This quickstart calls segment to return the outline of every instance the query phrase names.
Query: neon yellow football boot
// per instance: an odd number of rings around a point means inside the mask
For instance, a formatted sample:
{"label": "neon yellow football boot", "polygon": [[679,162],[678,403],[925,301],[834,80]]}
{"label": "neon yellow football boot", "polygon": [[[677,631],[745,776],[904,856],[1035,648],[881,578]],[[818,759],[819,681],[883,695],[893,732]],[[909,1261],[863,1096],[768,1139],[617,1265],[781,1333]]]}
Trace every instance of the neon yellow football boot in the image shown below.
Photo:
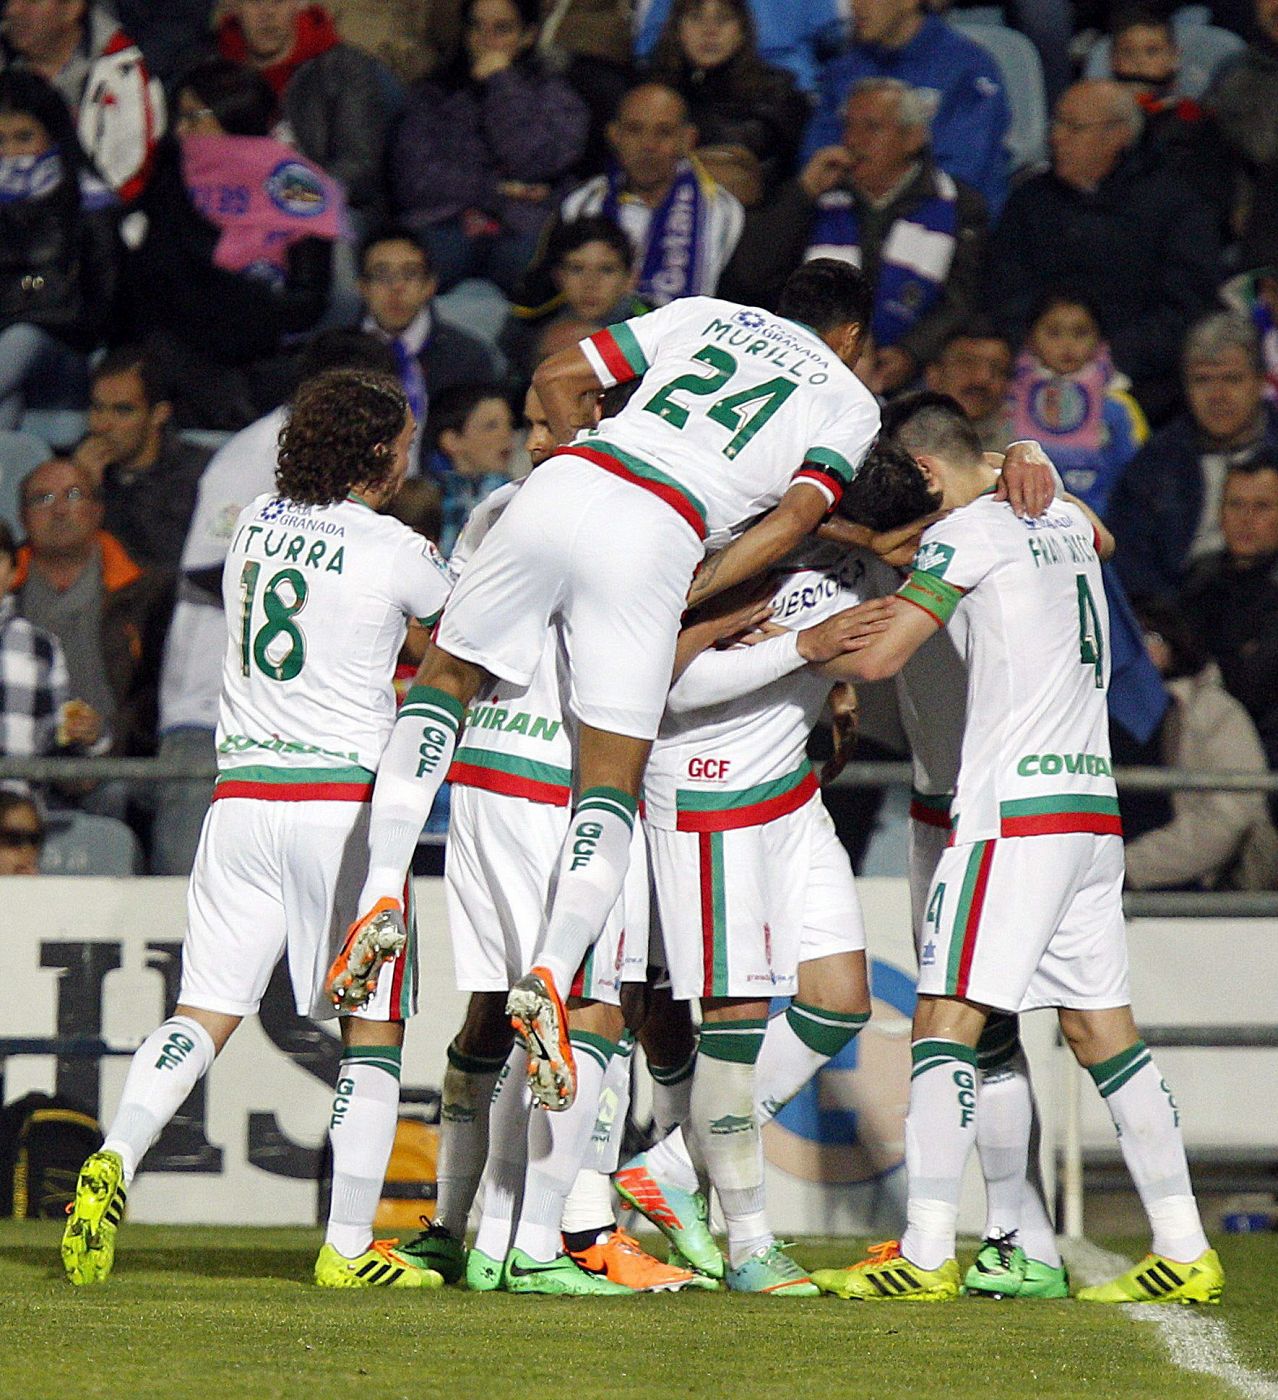
{"label": "neon yellow football boot", "polygon": [[956,1259],[946,1260],[938,1269],[926,1270],[912,1263],[901,1254],[899,1240],[871,1246],[866,1259],[845,1269],[813,1271],[810,1279],[822,1292],[846,1299],[861,1301],[899,1300],[903,1301],[940,1302],[959,1298],[960,1276]]}
{"label": "neon yellow football boot", "polygon": [[323,1245],[315,1263],[314,1282],[321,1287],[352,1288],[378,1287],[436,1289],[443,1287],[444,1279],[437,1271],[421,1266],[417,1261],[395,1250],[397,1239],[375,1240],[368,1250],[353,1258],[346,1258],[327,1242]]}
{"label": "neon yellow football boot", "polygon": [[1219,1304],[1224,1290],[1224,1272],[1215,1250],[1209,1249],[1191,1263],[1178,1262],[1152,1252],[1123,1274],[1107,1283],[1080,1289],[1076,1296],[1080,1301],[1111,1304],[1146,1303]]}
{"label": "neon yellow football boot", "polygon": [[116,1152],[100,1150],[87,1158],[79,1172],[74,1198],[68,1209],[69,1218],[61,1241],[61,1256],[68,1279],[76,1286],[105,1281],[112,1271],[116,1235],[124,1210],[126,1199],[122,1158]]}

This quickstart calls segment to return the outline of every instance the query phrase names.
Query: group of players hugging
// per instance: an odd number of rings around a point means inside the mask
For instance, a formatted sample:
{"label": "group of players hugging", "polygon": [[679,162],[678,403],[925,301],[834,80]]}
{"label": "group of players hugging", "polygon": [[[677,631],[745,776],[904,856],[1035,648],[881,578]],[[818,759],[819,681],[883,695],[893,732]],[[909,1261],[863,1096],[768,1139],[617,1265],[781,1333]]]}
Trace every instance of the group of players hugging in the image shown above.
{"label": "group of players hugging", "polygon": [[[1100,567],[1115,543],[1031,442],[988,458],[956,403],[925,392],[880,407],[852,371],[870,310],[865,278],[847,263],[814,259],[792,274],[775,313],[694,296],[597,333],[539,368],[527,403],[533,473],[481,503],[450,560],[379,509],[403,482],[415,422],[397,383],[374,374],[334,370],[302,385],[279,443],[277,487],[240,514],[222,581],[228,633],[218,739],[220,774],[191,878],[179,1005],[137,1051],[103,1147],[83,1164],[61,1248],[75,1284],[107,1278],[130,1182],[143,1156],[287,957],[299,1014],[339,1017],[344,1050],[330,1123],[334,1187],[316,1283],[602,1296],[700,1287],[871,1301],[1070,1296],[1036,1164],[1037,1121],[1017,1013],[1054,1006],[1065,1038],[1106,1101],[1152,1229],[1151,1253],[1118,1279],[1076,1293],[1087,1302],[1219,1302],[1224,1273],[1201,1228],[1173,1098],[1132,1020],[1121,896],[1124,853],[1107,737],[1108,614]],[[893,678],[915,761],[909,868],[919,968],[905,1137],[909,1203],[905,1234],[848,1268],[807,1273],[768,1229],[760,1127],[865,1026],[871,1012],[863,926],[850,864],[826,812],[804,747],[828,700],[845,721],[853,683]],[[444,779],[454,785],[445,879],[456,975],[470,1008],[447,1054],[436,1218],[411,1242],[373,1241],[372,1224],[396,1127],[403,1026],[415,1008],[419,973],[409,871],[418,836]],[[985,1240],[965,1276],[954,1257],[960,1183],[974,1141],[988,1189]],[[636,1040],[648,1058],[658,1141],[642,1155],[619,1161]],[[435,628],[413,685],[397,713],[390,681],[408,626]],[[618,1196],[668,1237],[668,1261],[649,1256],[615,1221]],[[710,1230],[710,1186],[727,1229],[724,1253]],[[468,1249],[465,1230],[482,1183],[480,1228]]]}

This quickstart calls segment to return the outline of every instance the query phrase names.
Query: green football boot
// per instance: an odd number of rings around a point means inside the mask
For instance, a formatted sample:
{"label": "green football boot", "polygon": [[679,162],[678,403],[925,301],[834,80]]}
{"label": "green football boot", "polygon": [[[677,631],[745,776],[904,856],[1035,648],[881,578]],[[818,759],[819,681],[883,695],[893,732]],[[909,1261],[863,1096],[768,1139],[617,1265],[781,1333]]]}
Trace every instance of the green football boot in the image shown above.
{"label": "green football boot", "polygon": [[126,1201],[122,1158],[116,1152],[100,1150],[87,1158],[80,1170],[61,1243],[61,1257],[68,1278],[73,1285],[83,1285],[104,1281],[112,1271],[117,1230],[123,1214]]}
{"label": "green football boot", "polygon": [[500,1291],[505,1285],[503,1261],[487,1255],[472,1247],[467,1253],[465,1267],[465,1280],[467,1288],[472,1291]]}
{"label": "green football boot", "polygon": [[318,1286],[340,1288],[370,1288],[374,1287],[436,1289],[443,1287],[444,1280],[436,1270],[423,1267],[394,1248],[396,1240],[378,1240],[358,1256],[348,1259],[327,1242],[322,1246],[314,1266],[314,1281]]}
{"label": "green football boot", "polygon": [[701,1192],[689,1192],[669,1182],[658,1179],[648,1168],[646,1154],[638,1154],[613,1175],[613,1184],[620,1197],[659,1230],[692,1270],[716,1279],[724,1278],[725,1261],[708,1226],[708,1205]]}
{"label": "green football boot", "polygon": [[1005,1234],[985,1237],[976,1259],[965,1275],[962,1291],[967,1296],[995,1299],[1007,1299],[1021,1296],[1026,1276],[1027,1256],[1016,1240],[1016,1231],[1011,1231]]}
{"label": "green football boot", "polygon": [[786,1253],[782,1243],[774,1240],[771,1245],[759,1250],[738,1267],[726,1269],[725,1281],[728,1289],[735,1292],[755,1293],[791,1297],[819,1297],[820,1290],[809,1275]]}
{"label": "green football boot", "polygon": [[453,1237],[445,1227],[436,1223],[428,1223],[423,1230],[406,1243],[398,1247],[398,1252],[418,1265],[438,1272],[447,1284],[457,1284],[466,1274],[466,1248],[463,1242]]}
{"label": "green football boot", "polygon": [[957,1261],[951,1258],[935,1270],[926,1270],[906,1259],[900,1252],[899,1240],[871,1246],[866,1259],[845,1269],[813,1271],[812,1280],[822,1292],[857,1301],[893,1300],[927,1302],[941,1302],[959,1298],[960,1278]]}
{"label": "green football boot", "polygon": [[1178,1262],[1152,1252],[1126,1272],[1108,1283],[1080,1289],[1076,1296],[1080,1301],[1100,1303],[1151,1303],[1220,1304],[1224,1286],[1224,1273],[1215,1250],[1209,1249],[1191,1263]]}
{"label": "green football boot", "polygon": [[1025,1278],[1018,1297],[1024,1299],[1064,1299],[1070,1297],[1070,1279],[1065,1265],[1052,1266],[1027,1256]]}
{"label": "green football boot", "polygon": [[581,1268],[566,1254],[561,1254],[548,1263],[535,1260],[522,1251],[512,1248],[506,1259],[504,1269],[506,1291],[513,1293],[566,1296],[638,1296],[635,1290],[601,1276],[594,1275]]}

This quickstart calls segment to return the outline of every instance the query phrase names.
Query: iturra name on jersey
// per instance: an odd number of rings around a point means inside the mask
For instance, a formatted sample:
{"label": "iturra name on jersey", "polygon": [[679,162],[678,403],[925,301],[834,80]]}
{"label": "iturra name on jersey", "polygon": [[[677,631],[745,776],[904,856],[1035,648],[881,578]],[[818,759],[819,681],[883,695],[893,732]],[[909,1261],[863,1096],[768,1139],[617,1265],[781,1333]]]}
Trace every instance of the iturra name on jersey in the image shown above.
{"label": "iturra name on jersey", "polygon": [[724,545],[758,515],[774,507],[794,480],[809,480],[835,506],[878,431],[880,416],[875,398],[812,329],[762,310],[708,297],[690,297],[606,329],[581,342],[583,352],[605,387],[646,374],[648,378],[619,414],[580,434],[567,449],[660,496],[686,519],[711,549]]}
{"label": "iturra name on jersey", "polygon": [[954,809],[955,843],[964,844],[992,838],[1068,832],[1121,833],[1109,745],[1106,697],[1110,662],[1104,623],[1108,615],[1093,525],[1076,505],[1057,500],[1040,519],[1021,520],[1007,503],[995,500],[991,491],[926,530],[910,576],[898,594],[950,627],[968,672],[966,719]]}
{"label": "iturra name on jersey", "polygon": [[[833,684],[816,669],[799,663],[794,670],[744,695],[689,710],[668,708],[643,778],[646,821],[662,829],[708,831],[760,824],[798,808],[818,790],[805,747]],[[866,559],[833,546],[807,544],[780,567],[772,601],[774,623],[799,632],[863,601]],[[707,653],[693,661],[675,687],[696,694],[699,668],[722,662],[729,654]]]}
{"label": "iturra name on jersey", "polygon": [[[380,515],[354,497],[321,508],[262,494],[239,514],[223,574],[223,600],[229,629],[217,734],[221,795],[276,796],[279,785],[369,785],[394,722],[393,669],[410,617],[433,623],[452,588],[447,568],[434,546],[391,517]],[[221,791],[231,781],[235,793]]]}

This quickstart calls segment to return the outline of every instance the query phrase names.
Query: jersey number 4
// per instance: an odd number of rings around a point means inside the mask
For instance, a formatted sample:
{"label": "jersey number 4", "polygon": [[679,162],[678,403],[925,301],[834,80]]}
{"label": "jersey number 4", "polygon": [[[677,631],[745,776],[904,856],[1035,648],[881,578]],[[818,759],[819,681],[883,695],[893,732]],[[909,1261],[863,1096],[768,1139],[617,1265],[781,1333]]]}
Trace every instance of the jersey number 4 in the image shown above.
{"label": "jersey number 4", "polygon": [[1102,626],[1095,600],[1085,575],[1076,575],[1079,621],[1080,664],[1094,667],[1095,686],[1101,689],[1104,685],[1104,639]]}
{"label": "jersey number 4", "polygon": [[274,681],[292,681],[301,671],[305,661],[305,637],[293,618],[304,608],[308,594],[306,578],[296,569],[282,569],[273,575],[262,590],[261,603],[266,619],[254,633],[254,614],[261,569],[259,561],[248,561],[244,566],[240,580],[241,602],[241,620],[240,641],[242,674],[249,677],[253,664],[265,676]]}
{"label": "jersey number 4", "polygon": [[[706,410],[706,417],[734,434],[721,450],[726,457],[733,460],[771,418],[798,386],[797,381],[776,376],[765,382],[724,396],[714,401]],[[673,397],[680,392],[700,396],[715,394],[727,385],[739,366],[734,356],[715,346],[707,345],[693,355],[692,359],[708,365],[709,375],[687,374],[676,377],[643,405],[643,410],[655,414],[677,429],[684,429],[691,410]]]}

